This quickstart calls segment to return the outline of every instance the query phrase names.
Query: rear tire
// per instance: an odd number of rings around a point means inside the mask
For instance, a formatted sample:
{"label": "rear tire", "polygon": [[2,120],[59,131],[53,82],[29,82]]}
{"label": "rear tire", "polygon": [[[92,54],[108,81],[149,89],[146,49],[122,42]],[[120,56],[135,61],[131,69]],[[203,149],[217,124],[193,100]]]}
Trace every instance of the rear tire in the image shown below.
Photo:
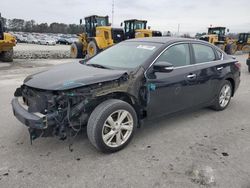
{"label": "rear tire", "polygon": [[2,53],[1,57],[1,61],[6,62],[12,62],[13,60],[13,49],[11,49],[11,50],[3,52]]}
{"label": "rear tire", "polygon": [[100,50],[97,45],[95,41],[94,42],[93,40],[89,42],[88,45],[87,50],[88,58],[95,56],[96,54],[100,52]]}
{"label": "rear tire", "polygon": [[233,43],[229,44],[228,43],[225,47],[225,51],[227,54],[232,55],[236,53],[237,49],[237,45]]}
{"label": "rear tire", "polygon": [[216,97],[216,99],[214,103],[211,107],[213,109],[217,111],[221,111],[225,109],[226,109],[229,104],[231,100],[232,94],[233,91],[231,82],[227,80],[224,80],[221,85],[218,91],[218,93]]}
{"label": "rear tire", "polygon": [[91,114],[87,126],[87,134],[90,141],[96,148],[97,150],[108,153],[119,151],[129,144],[132,138],[136,127],[137,127],[137,115],[134,109],[131,105],[126,102],[120,100],[114,99],[110,99],[105,101],[97,106]]}
{"label": "rear tire", "polygon": [[245,53],[249,53],[250,51],[250,45],[244,45],[242,48],[242,52]]}
{"label": "rear tire", "polygon": [[70,54],[71,58],[82,58],[84,57],[83,52],[83,47],[82,43],[78,42],[75,42],[71,44]]}

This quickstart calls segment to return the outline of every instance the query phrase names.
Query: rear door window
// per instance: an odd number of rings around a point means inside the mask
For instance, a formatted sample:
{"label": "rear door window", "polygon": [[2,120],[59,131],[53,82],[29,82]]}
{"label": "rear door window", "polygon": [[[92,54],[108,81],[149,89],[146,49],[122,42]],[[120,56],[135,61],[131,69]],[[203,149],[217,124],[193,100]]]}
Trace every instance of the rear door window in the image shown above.
{"label": "rear door window", "polygon": [[216,58],[213,48],[202,44],[192,44],[194,52],[195,62],[198,63],[202,63],[206,62],[215,61],[216,59]]}

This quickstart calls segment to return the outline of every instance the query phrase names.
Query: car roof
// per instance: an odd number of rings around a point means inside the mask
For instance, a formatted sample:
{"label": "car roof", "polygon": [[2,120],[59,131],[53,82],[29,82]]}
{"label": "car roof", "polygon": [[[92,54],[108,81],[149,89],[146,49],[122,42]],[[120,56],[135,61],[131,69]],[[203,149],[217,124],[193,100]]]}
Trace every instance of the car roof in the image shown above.
{"label": "car roof", "polygon": [[194,41],[192,42],[197,41],[204,43],[208,44],[207,43],[207,42],[201,40],[193,39],[185,38],[169,37],[147,37],[143,38],[138,38],[126,40],[126,41],[133,42],[149,42],[158,43],[165,44],[170,43],[177,42]]}

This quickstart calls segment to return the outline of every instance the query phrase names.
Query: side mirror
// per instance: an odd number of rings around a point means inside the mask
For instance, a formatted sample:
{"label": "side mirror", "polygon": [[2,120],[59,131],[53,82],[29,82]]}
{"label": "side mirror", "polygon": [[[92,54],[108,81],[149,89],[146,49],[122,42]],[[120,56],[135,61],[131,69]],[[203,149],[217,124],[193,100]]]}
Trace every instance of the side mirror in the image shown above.
{"label": "side mirror", "polygon": [[80,26],[82,23],[82,19],[80,19]]}
{"label": "side mirror", "polygon": [[166,72],[164,73],[172,72],[174,68],[172,64],[164,61],[162,61],[155,63],[153,66],[154,73],[155,72]]}
{"label": "side mirror", "polygon": [[227,33],[228,32],[231,30],[227,29]]}
{"label": "side mirror", "polygon": [[123,27],[123,22],[122,23],[121,21],[120,26]]}
{"label": "side mirror", "polygon": [[148,26],[148,30],[152,29],[151,28],[151,26]]}

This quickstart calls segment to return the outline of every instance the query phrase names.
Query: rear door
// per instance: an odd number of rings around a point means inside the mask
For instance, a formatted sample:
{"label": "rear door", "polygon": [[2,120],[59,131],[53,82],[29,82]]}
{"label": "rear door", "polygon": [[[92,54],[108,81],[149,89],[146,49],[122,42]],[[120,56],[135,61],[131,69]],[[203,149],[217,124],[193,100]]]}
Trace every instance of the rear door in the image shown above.
{"label": "rear door", "polygon": [[193,93],[195,98],[194,103],[194,105],[201,105],[209,102],[213,99],[216,92],[216,87],[218,84],[218,75],[223,68],[219,64],[218,56],[215,52],[213,48],[209,45],[198,43],[192,43],[192,49],[194,62],[196,65],[196,71],[194,72],[196,76],[196,92]]}

